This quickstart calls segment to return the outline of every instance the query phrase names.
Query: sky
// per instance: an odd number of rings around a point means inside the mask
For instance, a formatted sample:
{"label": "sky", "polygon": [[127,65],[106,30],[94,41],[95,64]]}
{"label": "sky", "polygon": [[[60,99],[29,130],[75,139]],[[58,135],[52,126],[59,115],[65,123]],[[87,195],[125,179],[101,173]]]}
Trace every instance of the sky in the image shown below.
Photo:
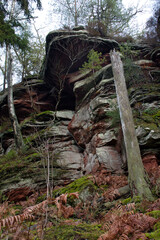
{"label": "sky", "polygon": [[[43,37],[44,37],[51,31],[59,28],[60,26],[60,16],[56,16],[56,14],[53,14],[53,10],[52,12],[53,7],[45,0],[41,0],[42,2],[43,11],[39,11],[37,10],[34,15],[39,17],[36,20],[36,26]],[[135,28],[137,28],[141,30],[145,27],[145,24],[147,20],[151,16],[152,12],[152,2],[155,0],[122,0],[123,3],[126,8],[128,7],[135,6],[136,6],[143,11],[139,13],[138,13],[136,17],[132,22],[132,25],[134,21]]]}
{"label": "sky", "polygon": [[122,0],[123,3],[126,8],[132,6],[132,5],[137,7],[143,12],[138,13],[136,18],[135,20],[139,29],[141,30],[144,29],[146,22],[152,14],[152,2],[153,4],[154,0]]}

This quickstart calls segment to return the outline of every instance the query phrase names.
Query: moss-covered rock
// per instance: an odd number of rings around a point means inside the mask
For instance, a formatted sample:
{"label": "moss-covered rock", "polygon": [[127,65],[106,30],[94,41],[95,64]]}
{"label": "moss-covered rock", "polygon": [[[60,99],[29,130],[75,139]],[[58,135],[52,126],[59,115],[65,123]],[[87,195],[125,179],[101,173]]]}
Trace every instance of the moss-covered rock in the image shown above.
{"label": "moss-covered rock", "polygon": [[84,189],[88,189],[88,188],[92,191],[97,190],[98,187],[90,180],[88,176],[83,176],[83,177],[76,180],[65,187],[59,188],[61,189],[56,190],[53,192],[53,196],[61,195],[62,194],[67,193],[71,193],[75,192],[82,193],[82,192]]}
{"label": "moss-covered rock", "polygon": [[0,190],[4,191],[12,188],[16,188],[25,185],[29,186],[34,185],[34,183],[38,181],[38,178],[42,180],[43,183],[44,179],[44,172],[43,167],[41,162],[41,158],[39,154],[35,152],[32,152],[28,150],[28,155],[26,151],[24,152],[17,152],[14,150],[10,150],[7,155],[6,153],[4,156],[0,157],[0,177],[2,181],[0,183]]}
{"label": "moss-covered rock", "polygon": [[65,224],[60,224],[46,230],[45,237],[44,235],[44,240],[51,240],[49,239],[56,240],[75,240],[73,239],[80,240],[85,240],[83,239],[92,240],[97,240],[100,235],[104,233],[103,229],[102,231],[101,229],[101,225],[93,224],[80,223],[80,224],[73,223],[69,225]]}

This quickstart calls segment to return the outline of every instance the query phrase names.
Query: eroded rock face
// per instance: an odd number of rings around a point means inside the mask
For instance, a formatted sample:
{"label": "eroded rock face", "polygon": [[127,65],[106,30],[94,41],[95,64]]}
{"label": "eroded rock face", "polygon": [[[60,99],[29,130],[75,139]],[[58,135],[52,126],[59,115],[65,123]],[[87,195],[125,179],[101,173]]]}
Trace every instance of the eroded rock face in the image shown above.
{"label": "eroded rock face", "polygon": [[[113,40],[94,37],[89,36],[88,32],[84,30],[78,31],[54,31],[48,34],[46,38],[46,56],[44,64],[41,73],[41,75],[44,80],[50,87],[53,94],[57,96],[59,91],[61,91],[60,105],[70,100],[70,102],[75,101],[75,96],[73,92],[74,82],[84,78],[83,74],[79,72],[79,69],[86,60],[87,62],[87,56],[90,50],[93,49],[106,55],[106,61],[108,61],[107,55],[111,49],[118,47],[118,43]],[[90,70],[86,75],[91,75]]]}
{"label": "eroded rock face", "polygon": [[[23,121],[25,118],[29,117],[31,113],[35,113],[42,112],[46,110],[52,110],[54,107],[55,102],[53,96],[51,95],[47,85],[43,82],[43,80],[36,79],[32,79],[30,80],[21,82],[21,83],[14,85],[13,89],[14,95],[14,103],[16,114],[18,118],[19,121]],[[0,111],[3,116],[3,118],[8,118],[8,109],[7,100],[8,90],[6,89],[5,93],[2,95],[0,95]]]}
{"label": "eroded rock face", "polygon": [[90,50],[93,49],[103,53],[109,53],[111,49],[118,47],[118,43],[113,40],[100,38],[90,37],[87,32],[82,30],[83,31],[55,31],[48,34],[46,38],[46,58],[43,70],[44,78],[45,82],[46,82],[51,86],[59,87],[60,81],[69,73],[78,71],[79,69],[87,58],[86,58]]}
{"label": "eroded rock face", "polygon": [[[113,173],[122,173],[122,169],[127,167],[123,139],[117,107],[116,95],[113,76],[108,52],[119,45],[115,41],[99,38],[90,37],[86,31],[78,31],[64,32],[57,31],[51,33],[47,36],[46,57],[42,72],[44,77],[44,82],[33,79],[29,81],[26,86],[24,82],[15,89],[15,107],[18,118],[21,123],[22,132],[25,137],[33,147],[38,146],[43,148],[47,146],[51,153],[52,172],[54,186],[67,184],[72,181],[84,175],[95,172],[100,169]],[[135,122],[136,131],[144,163],[146,169],[150,169],[154,168],[160,164],[160,115],[159,110],[160,106],[159,99],[160,83],[157,81],[159,72],[156,62],[145,61],[135,63],[143,68],[147,65],[148,70],[152,66],[151,75],[153,79],[156,74],[156,84],[148,81],[144,82],[147,70],[143,69],[138,81],[143,79],[143,83],[137,86],[131,83],[131,87],[128,92]],[[33,188],[46,186],[43,165],[40,159],[35,159],[29,162],[16,173],[18,177],[15,182],[14,176],[9,175],[7,181],[1,182],[0,187],[3,190],[18,188],[26,190],[29,185]],[[79,68],[86,59],[87,54],[93,48],[107,56],[106,61],[100,70],[93,74],[89,70],[84,73],[79,72]],[[8,129],[5,125],[5,131],[1,132],[1,137],[2,141],[0,153],[2,155],[10,150],[14,144],[13,131]],[[3,116],[8,117],[7,106],[7,92],[2,96],[0,96],[0,108]],[[139,69],[138,65],[134,65],[134,69]],[[31,193],[26,191],[26,195]],[[19,191],[19,195],[24,196]],[[30,116],[31,112],[35,115]],[[62,90],[58,96],[61,87]],[[57,101],[59,96],[58,106]]]}

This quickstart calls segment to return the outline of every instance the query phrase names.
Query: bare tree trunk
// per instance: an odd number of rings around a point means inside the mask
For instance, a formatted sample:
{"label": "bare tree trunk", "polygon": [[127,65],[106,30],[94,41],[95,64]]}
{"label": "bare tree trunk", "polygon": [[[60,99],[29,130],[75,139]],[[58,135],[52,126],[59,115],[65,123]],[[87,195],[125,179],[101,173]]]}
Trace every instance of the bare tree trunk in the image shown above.
{"label": "bare tree trunk", "polygon": [[10,49],[9,48],[8,57],[8,63],[7,74],[8,92],[8,103],[9,113],[13,128],[15,141],[16,147],[19,149],[23,147],[24,145],[23,138],[22,136],[20,127],[18,122],[17,117],[15,113],[14,103],[13,96],[12,76],[12,59],[10,51]]}
{"label": "bare tree trunk", "polygon": [[78,20],[77,7],[77,0],[75,0],[75,18],[74,16],[75,20],[75,27],[78,26]]}
{"label": "bare tree trunk", "polygon": [[5,63],[4,76],[3,86],[3,90],[4,92],[6,88],[6,84],[7,72],[7,67],[8,53],[8,44],[6,44],[6,48],[5,57]]}
{"label": "bare tree trunk", "polygon": [[114,78],[118,103],[120,115],[122,127],[124,139],[126,151],[128,165],[129,183],[130,188],[133,195],[138,195],[149,200],[153,200],[153,198],[148,182],[148,178],[145,172],[141,157],[138,141],[136,135],[133,119],[132,112],[129,101],[128,94],[126,86],[124,74],[122,61],[121,61],[119,53],[116,53],[115,50],[110,53],[111,59]]}
{"label": "bare tree trunk", "polygon": [[[20,125],[19,125],[17,117],[15,112],[14,103],[13,94],[12,77],[12,61],[11,50],[11,46],[9,45],[8,44],[6,48],[7,64],[7,73],[6,75],[8,87],[8,103],[9,113],[13,128],[14,134],[15,142],[17,149],[21,149],[24,145],[23,138],[21,132]],[[10,13],[9,19],[11,19],[13,15],[15,7],[15,0],[12,0],[11,8]]]}

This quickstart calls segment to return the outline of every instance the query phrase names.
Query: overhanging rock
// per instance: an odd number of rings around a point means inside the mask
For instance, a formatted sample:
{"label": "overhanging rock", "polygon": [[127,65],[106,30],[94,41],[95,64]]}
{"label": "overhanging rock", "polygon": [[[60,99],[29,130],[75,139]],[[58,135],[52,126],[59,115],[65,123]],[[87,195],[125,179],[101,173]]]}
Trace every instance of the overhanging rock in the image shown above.
{"label": "overhanging rock", "polygon": [[77,72],[82,65],[87,59],[87,56],[90,50],[93,49],[104,54],[109,53],[110,50],[118,47],[118,43],[114,40],[106,39],[98,37],[90,37],[87,31],[81,30],[83,31],[54,31],[49,33],[46,38],[46,56],[42,70],[42,75],[44,80],[54,91],[59,90],[63,87],[63,93],[72,93],[72,88],[69,84],[67,80],[67,74]]}

